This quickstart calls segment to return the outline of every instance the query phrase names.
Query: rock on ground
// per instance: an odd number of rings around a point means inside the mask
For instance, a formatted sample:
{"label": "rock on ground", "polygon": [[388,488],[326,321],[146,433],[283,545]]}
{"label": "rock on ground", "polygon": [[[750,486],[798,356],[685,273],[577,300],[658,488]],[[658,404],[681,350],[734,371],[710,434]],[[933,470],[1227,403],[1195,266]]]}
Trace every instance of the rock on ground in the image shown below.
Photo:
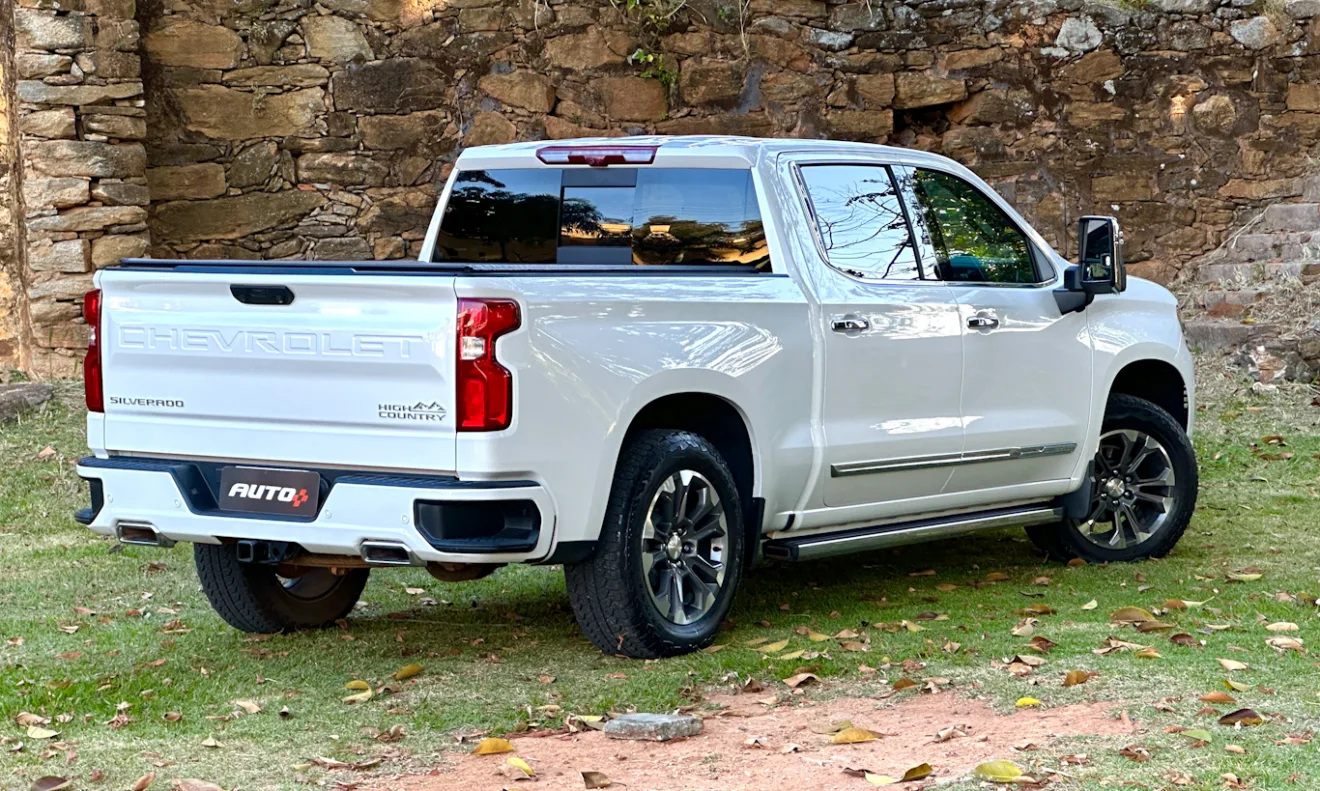
{"label": "rock on ground", "polygon": [[0,422],[12,421],[36,408],[50,399],[54,391],[54,386],[48,383],[26,382],[11,384],[0,384]]}
{"label": "rock on ground", "polygon": [[627,714],[608,721],[605,726],[604,731],[607,736],[617,739],[654,741],[665,741],[698,735],[702,731],[703,723],[699,717],[683,714],[668,715],[662,714]]}

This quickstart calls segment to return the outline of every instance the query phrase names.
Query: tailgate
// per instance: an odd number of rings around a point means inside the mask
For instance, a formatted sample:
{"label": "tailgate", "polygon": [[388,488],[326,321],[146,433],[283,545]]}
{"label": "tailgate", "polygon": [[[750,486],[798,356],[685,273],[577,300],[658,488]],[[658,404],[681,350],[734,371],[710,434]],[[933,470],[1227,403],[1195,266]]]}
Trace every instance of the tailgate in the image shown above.
{"label": "tailgate", "polygon": [[[454,466],[454,362],[456,301],[452,276],[348,273],[225,274],[123,269],[102,271],[97,281],[103,293],[104,448],[113,453],[303,464],[309,466],[453,472]],[[290,304],[270,304],[271,288],[285,287],[294,296]]]}

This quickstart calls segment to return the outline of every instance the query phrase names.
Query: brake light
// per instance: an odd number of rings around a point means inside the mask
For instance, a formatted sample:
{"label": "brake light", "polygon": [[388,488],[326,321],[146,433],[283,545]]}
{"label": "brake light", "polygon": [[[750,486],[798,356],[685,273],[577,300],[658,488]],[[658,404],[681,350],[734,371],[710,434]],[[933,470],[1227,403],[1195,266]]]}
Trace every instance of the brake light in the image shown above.
{"label": "brake light", "polygon": [[537,157],[545,164],[555,165],[574,164],[596,166],[619,165],[623,164],[636,165],[653,163],[657,148],[653,146],[550,146],[538,150]]}
{"label": "brake light", "polygon": [[83,371],[85,398],[87,409],[92,412],[104,412],[102,365],[100,339],[102,293],[100,289],[94,289],[85,294],[83,302],[83,316],[89,328],[88,342]]}
{"label": "brake light", "polygon": [[457,431],[496,431],[508,428],[512,418],[513,375],[496,360],[496,339],[520,327],[520,311],[517,303],[511,300],[479,299],[459,299],[458,304],[456,374]]}

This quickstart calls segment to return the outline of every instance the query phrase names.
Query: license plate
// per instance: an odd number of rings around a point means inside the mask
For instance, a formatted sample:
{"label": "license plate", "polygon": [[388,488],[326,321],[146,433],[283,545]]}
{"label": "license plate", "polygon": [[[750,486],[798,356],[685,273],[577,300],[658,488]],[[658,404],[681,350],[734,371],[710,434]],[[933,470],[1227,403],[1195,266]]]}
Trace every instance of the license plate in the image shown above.
{"label": "license plate", "polygon": [[231,466],[221,469],[220,509],[279,515],[314,517],[319,503],[321,475],[309,471]]}

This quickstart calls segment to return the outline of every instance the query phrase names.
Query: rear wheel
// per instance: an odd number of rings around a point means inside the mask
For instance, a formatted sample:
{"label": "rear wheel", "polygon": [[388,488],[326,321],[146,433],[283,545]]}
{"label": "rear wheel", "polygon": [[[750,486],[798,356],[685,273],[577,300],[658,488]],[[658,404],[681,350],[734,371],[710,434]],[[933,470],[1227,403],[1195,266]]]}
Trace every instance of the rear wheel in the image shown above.
{"label": "rear wheel", "polygon": [[273,633],[328,626],[350,613],[360,596],[369,576],[369,569],[351,569],[339,574],[320,567],[278,568],[270,565],[238,562],[236,544],[194,544],[194,561],[203,590],[214,610],[230,625],[243,631],[257,633]]}
{"label": "rear wheel", "polygon": [[1185,431],[1167,412],[1150,402],[1129,395],[1115,395],[1110,399],[1093,467],[1092,496],[1087,518],[1028,528],[1028,534],[1035,544],[1056,559],[1082,558],[1090,562],[1118,562],[1165,556],[1184,534],[1195,506],[1198,484],[1198,470],[1193,450]]}
{"label": "rear wheel", "polygon": [[578,622],[589,640],[604,652],[638,658],[654,658],[683,654],[711,644],[728,612],[742,572],[744,532],[739,494],[730,472],[717,450],[705,439],[693,433],[668,429],[642,432],[629,442],[621,455],[602,531],[592,558],[565,567],[567,587]]}

